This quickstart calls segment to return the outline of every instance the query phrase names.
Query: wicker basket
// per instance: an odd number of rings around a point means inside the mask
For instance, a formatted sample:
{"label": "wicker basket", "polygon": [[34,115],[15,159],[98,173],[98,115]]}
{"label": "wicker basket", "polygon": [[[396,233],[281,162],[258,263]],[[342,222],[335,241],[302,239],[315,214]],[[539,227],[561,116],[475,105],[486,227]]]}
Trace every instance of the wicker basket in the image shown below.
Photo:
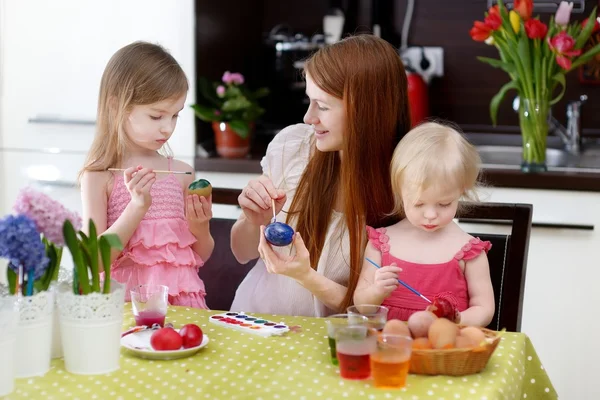
{"label": "wicker basket", "polygon": [[442,375],[459,376],[477,373],[484,369],[491,356],[501,339],[499,332],[481,328],[487,338],[494,339],[483,346],[472,348],[446,349],[421,349],[412,351],[410,363],[410,373],[426,375]]}

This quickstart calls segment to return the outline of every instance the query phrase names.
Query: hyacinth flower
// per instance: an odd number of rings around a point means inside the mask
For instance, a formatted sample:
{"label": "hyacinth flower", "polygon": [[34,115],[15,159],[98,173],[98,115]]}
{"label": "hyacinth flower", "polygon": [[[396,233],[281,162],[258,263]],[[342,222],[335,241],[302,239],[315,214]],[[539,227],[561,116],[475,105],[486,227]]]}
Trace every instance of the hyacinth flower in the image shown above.
{"label": "hyacinth flower", "polygon": [[69,220],[77,230],[81,229],[81,219],[77,213],[69,210],[60,203],[49,196],[30,187],[26,187],[20,191],[13,207],[14,211],[18,214],[26,215],[35,223],[37,230],[42,236],[42,241],[45,247],[46,254],[49,260],[49,265],[48,269],[49,277],[42,280],[40,290],[46,290],[52,281],[57,281],[62,257],[64,242],[62,228],[65,221]]}
{"label": "hyacinth flower", "polygon": [[45,248],[34,221],[25,215],[10,215],[0,220],[0,257],[8,259],[7,278],[9,285],[10,293],[14,295],[18,293],[31,297],[35,292],[45,290],[44,281],[48,279],[48,271],[49,260],[46,255]]}

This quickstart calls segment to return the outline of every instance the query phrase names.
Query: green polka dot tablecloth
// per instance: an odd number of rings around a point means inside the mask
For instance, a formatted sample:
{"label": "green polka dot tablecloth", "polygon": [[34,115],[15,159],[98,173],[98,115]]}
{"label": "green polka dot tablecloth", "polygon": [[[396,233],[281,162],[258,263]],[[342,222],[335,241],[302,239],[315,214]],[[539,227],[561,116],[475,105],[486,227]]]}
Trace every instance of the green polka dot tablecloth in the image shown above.
{"label": "green polka dot tablecloth", "polygon": [[[283,321],[290,326],[300,325],[301,330],[278,337],[263,337],[222,327],[208,322],[208,317],[219,312],[170,306],[167,318],[177,328],[187,323],[197,323],[210,339],[208,345],[193,356],[177,360],[161,361],[140,359],[122,349],[120,370],[106,375],[87,376],[75,375],[65,372],[63,360],[53,360],[51,370],[43,377],[16,380],[15,391],[6,399],[223,399],[227,400],[242,399],[404,399],[408,400],[431,399],[475,399],[479,400],[506,399],[556,399],[557,395],[528,337],[521,333],[506,333],[484,371],[478,374],[462,377],[409,375],[406,387],[398,390],[383,390],[374,388],[371,381],[347,381],[340,378],[338,368],[330,363],[327,335],[324,322],[316,318],[257,315],[275,322]],[[130,305],[125,306],[124,330],[134,325]]]}

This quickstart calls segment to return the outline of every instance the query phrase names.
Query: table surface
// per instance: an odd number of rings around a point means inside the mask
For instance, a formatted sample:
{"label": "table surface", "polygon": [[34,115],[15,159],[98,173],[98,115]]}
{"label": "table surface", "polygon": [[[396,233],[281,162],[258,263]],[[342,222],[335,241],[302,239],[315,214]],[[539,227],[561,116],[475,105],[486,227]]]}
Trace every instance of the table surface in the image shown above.
{"label": "table surface", "polygon": [[[409,375],[406,387],[398,390],[385,390],[374,388],[371,380],[349,381],[339,378],[339,369],[330,362],[327,334],[324,321],[316,318],[262,315],[255,315],[276,322],[284,321],[288,326],[301,326],[300,332],[290,332],[280,337],[263,337],[222,327],[208,322],[208,317],[219,312],[170,306],[167,318],[177,328],[187,323],[196,323],[210,339],[208,345],[193,356],[177,360],[161,361],[139,359],[123,348],[119,370],[105,375],[88,376],[74,375],[65,371],[63,359],[53,360],[51,369],[44,377],[17,379],[14,392],[7,399],[160,399],[342,399],[349,398],[372,399],[524,399],[556,399],[557,395],[528,337],[522,333],[505,333],[487,366],[481,373],[462,377]],[[124,329],[134,325],[130,305],[125,304]]]}

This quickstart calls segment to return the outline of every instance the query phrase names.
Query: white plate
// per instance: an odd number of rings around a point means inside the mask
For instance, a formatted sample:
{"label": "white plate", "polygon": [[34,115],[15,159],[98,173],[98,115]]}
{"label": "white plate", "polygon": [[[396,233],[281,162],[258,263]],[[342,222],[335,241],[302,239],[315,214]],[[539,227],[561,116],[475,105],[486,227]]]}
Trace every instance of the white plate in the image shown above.
{"label": "white plate", "polygon": [[128,350],[138,357],[147,359],[160,360],[168,360],[182,358],[191,356],[207,345],[209,341],[208,335],[204,334],[201,344],[195,347],[184,349],[164,351],[159,351],[153,350],[150,343],[150,339],[155,330],[149,329],[126,335],[120,341],[122,347]]}

